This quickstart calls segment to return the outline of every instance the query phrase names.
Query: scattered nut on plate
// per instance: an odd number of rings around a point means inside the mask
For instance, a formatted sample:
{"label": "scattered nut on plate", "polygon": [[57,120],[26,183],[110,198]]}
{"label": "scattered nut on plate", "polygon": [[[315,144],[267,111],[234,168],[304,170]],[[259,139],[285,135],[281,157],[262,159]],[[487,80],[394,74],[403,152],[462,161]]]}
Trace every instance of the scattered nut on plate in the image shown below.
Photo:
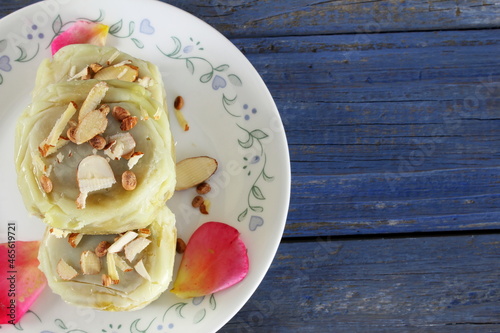
{"label": "scattered nut on plate", "polygon": [[183,190],[199,185],[199,184],[204,182],[215,173],[218,167],[218,162],[213,158],[206,156],[200,156],[198,157],[193,157],[185,159],[181,161],[176,164],[176,191]]}

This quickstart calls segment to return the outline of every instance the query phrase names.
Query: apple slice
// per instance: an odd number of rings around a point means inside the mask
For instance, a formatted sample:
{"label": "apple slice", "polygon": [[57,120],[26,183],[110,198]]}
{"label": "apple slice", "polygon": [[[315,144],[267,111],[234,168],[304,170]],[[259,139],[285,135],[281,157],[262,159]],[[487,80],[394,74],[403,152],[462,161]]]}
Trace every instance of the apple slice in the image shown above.
{"label": "apple slice", "polygon": [[100,23],[81,20],[77,21],[54,39],[51,45],[52,56],[60,49],[65,46],[73,44],[90,44],[98,46],[104,46],[106,41],[107,35],[109,30],[109,26]]}
{"label": "apple slice", "polygon": [[238,230],[233,227],[221,222],[207,222],[200,226],[193,234],[190,239],[184,252],[173,288],[171,292],[181,298],[189,298],[207,295],[227,288],[241,281],[246,277],[249,268],[249,264],[246,246],[240,238]]}
{"label": "apple slice", "polygon": [[0,244],[0,260],[2,263],[2,269],[0,273],[0,312],[0,324],[16,324],[28,310],[40,294],[46,285],[46,279],[44,275],[38,268],[39,262],[37,258],[40,241],[15,241],[17,242],[4,243]]}

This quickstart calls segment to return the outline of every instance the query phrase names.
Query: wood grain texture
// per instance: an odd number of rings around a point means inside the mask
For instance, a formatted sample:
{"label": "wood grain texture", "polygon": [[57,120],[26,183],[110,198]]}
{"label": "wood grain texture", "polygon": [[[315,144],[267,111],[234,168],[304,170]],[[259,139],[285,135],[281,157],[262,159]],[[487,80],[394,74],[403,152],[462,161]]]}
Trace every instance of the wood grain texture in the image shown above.
{"label": "wood grain texture", "polygon": [[[203,1],[161,0],[182,9],[202,19],[230,38],[262,36],[318,35],[352,33],[373,33],[393,31],[452,30],[500,27],[500,2],[493,0],[410,0],[405,1],[361,0],[218,0]],[[4,16],[33,2],[29,0],[0,0],[0,16]]]}
{"label": "wood grain texture", "polygon": [[299,242],[283,243],[273,264],[262,285],[244,307],[224,328],[221,332],[402,332],[500,332],[498,265],[500,257],[500,235],[480,235],[476,236],[436,237],[393,239],[350,240],[344,241],[327,238],[318,238],[309,242]]}
{"label": "wood grain texture", "polygon": [[[189,12],[211,25],[231,40],[253,64],[268,86],[277,103],[287,134],[292,165],[292,197],[285,235],[276,259],[260,287],[244,307],[220,332],[500,332],[500,291],[499,287],[500,223],[500,2],[496,0],[423,0],[391,1],[365,0],[162,0]],[[31,0],[0,0],[0,18],[35,1]]]}
{"label": "wood grain texture", "polygon": [[500,225],[499,197],[500,135],[500,59],[497,55],[500,50],[499,30],[372,34],[363,43],[345,35],[339,36],[238,39],[232,40],[247,56],[262,76],[275,98],[287,132],[293,171],[292,198],[286,236],[442,231],[477,229],[498,229]]}
{"label": "wood grain texture", "polygon": [[183,9],[201,18],[231,38],[240,37],[265,36],[318,35],[352,33],[365,33],[395,31],[439,30],[500,27],[500,3],[493,0],[489,1],[477,0],[466,1],[460,0],[401,1],[357,0],[277,0],[218,0],[198,2],[178,0],[167,0],[166,2]]}

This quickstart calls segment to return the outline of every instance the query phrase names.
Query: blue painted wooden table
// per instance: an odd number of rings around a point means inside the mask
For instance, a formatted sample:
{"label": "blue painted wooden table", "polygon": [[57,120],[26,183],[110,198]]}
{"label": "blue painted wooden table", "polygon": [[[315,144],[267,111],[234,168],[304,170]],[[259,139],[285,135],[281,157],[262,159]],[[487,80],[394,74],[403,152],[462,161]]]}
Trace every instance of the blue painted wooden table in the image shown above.
{"label": "blue painted wooden table", "polygon": [[[292,197],[287,224],[281,246],[268,274],[252,298],[220,332],[500,332],[500,2],[496,0],[363,1],[359,0],[316,1],[312,0],[284,0],[264,1],[242,0],[164,0],[207,22],[224,34],[246,55],[264,79],[276,101],[287,133],[292,166]],[[34,2],[29,0],[0,0],[0,17]]]}

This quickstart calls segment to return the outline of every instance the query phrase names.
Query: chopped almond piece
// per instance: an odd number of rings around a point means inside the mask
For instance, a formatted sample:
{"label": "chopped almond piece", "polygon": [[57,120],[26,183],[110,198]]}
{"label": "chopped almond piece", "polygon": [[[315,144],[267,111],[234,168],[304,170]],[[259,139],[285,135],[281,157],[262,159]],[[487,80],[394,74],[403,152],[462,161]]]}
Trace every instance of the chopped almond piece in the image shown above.
{"label": "chopped almond piece", "polygon": [[70,232],[66,230],[64,230],[57,228],[50,228],[49,230],[50,234],[54,236],[59,239],[61,238],[65,238]]}
{"label": "chopped almond piece", "polygon": [[77,179],[80,191],[80,195],[77,199],[77,209],[84,209],[86,205],[86,200],[88,193],[111,187],[116,182],[113,171],[105,158],[97,155],[90,155],[83,159],[80,163],[77,170]]}
{"label": "chopped almond piece", "polygon": [[136,255],[143,251],[151,242],[152,241],[144,237],[139,237],[129,243],[124,247],[125,257],[129,262],[131,262],[135,259]]}
{"label": "chopped almond piece", "polygon": [[105,148],[104,153],[110,158],[114,160],[119,160],[122,156],[133,153],[135,146],[136,148],[136,143],[133,137],[130,133],[119,133],[110,137],[109,138],[110,146]]}
{"label": "chopped almond piece", "polygon": [[107,264],[108,275],[112,281],[113,284],[118,284],[120,280],[117,269],[116,268],[115,259],[116,253],[110,253],[108,252],[106,256]]}
{"label": "chopped almond piece", "polygon": [[68,243],[72,246],[70,247],[76,248],[82,239],[83,238],[83,234],[81,233],[70,233],[68,237]]}
{"label": "chopped almond piece", "polygon": [[86,250],[88,251],[83,251],[80,258],[80,263],[82,271],[84,275],[93,275],[98,274],[101,270],[101,263],[99,257],[92,251]]}
{"label": "chopped almond piece", "polygon": [[205,215],[208,215],[210,210],[211,205],[211,201],[207,199],[206,198],[200,206],[200,212]]}
{"label": "chopped almond piece", "polygon": [[94,148],[98,150],[103,150],[107,143],[105,138],[100,135],[97,135],[88,141],[90,145]]}
{"label": "chopped almond piece", "polygon": [[61,279],[69,281],[76,277],[78,273],[74,268],[67,263],[61,258],[58,263],[56,267],[57,274],[61,277]]}
{"label": "chopped almond piece", "polygon": [[120,256],[118,254],[114,253],[116,255],[114,259],[115,259],[116,268],[117,266],[121,271],[126,272],[132,271],[133,269],[132,267],[128,265],[126,261]]}
{"label": "chopped almond piece", "polygon": [[80,122],[73,133],[76,144],[81,144],[86,142],[90,140],[96,136],[102,133],[106,130],[108,124],[107,115],[106,111],[97,110],[93,110],[88,113]]}
{"label": "chopped almond piece", "polygon": [[116,106],[113,108],[112,115],[116,120],[120,122],[124,120],[126,118],[130,116],[131,116],[130,112],[124,108],[120,106]]}
{"label": "chopped almond piece", "polygon": [[134,66],[130,64],[116,64],[116,65],[103,68],[98,72],[94,75],[94,79],[103,80],[107,80],[118,79],[123,81],[132,82],[136,81],[138,77],[139,72],[138,67]]}
{"label": "chopped almond piece", "polygon": [[124,131],[128,131],[135,127],[136,126],[138,122],[138,118],[134,116],[129,116],[122,120],[120,127],[121,130]]}
{"label": "chopped almond piece", "polygon": [[95,252],[98,257],[100,258],[105,256],[106,255],[111,244],[109,242],[105,241],[101,241],[97,246],[94,252]]}
{"label": "chopped almond piece", "polygon": [[214,159],[210,157],[206,156],[200,156],[185,159],[181,161],[176,164],[176,190],[184,190],[196,186],[201,183],[206,181],[213,174],[214,174],[218,167],[218,162]]}
{"label": "chopped almond piece", "polygon": [[60,136],[55,146],[50,146],[46,145],[42,148],[38,148],[40,152],[43,157],[51,156],[50,155],[56,152],[61,148],[70,142],[70,141],[67,137],[61,136]]}
{"label": "chopped almond piece", "polygon": [[134,166],[135,166],[144,155],[144,153],[140,152],[134,152],[130,157],[128,161],[127,165],[130,171]]}
{"label": "chopped almond piece", "polygon": [[137,185],[137,179],[135,173],[129,170],[126,171],[122,173],[122,187],[127,191],[131,191],[135,189]]}
{"label": "chopped almond piece", "polygon": [[111,278],[107,275],[106,274],[102,274],[102,285],[105,287],[107,287],[113,284],[113,282]]}
{"label": "chopped almond piece", "polygon": [[45,175],[42,175],[40,178],[40,184],[44,192],[48,194],[52,192],[53,188],[53,184],[50,178]]}
{"label": "chopped almond piece", "polygon": [[[76,105],[74,102],[70,102],[65,110],[57,121],[46,139],[39,145],[39,149],[43,157],[49,156],[49,151],[51,147],[56,147],[60,138],[61,134],[70,120],[76,112]],[[53,153],[55,150],[50,152]]]}
{"label": "chopped almond piece", "polygon": [[89,65],[90,68],[94,74],[100,71],[103,67],[103,66],[98,63],[93,63]]}
{"label": "chopped almond piece", "polygon": [[143,229],[138,229],[138,233],[139,237],[149,237],[151,234],[151,230],[146,228],[141,228]]}
{"label": "chopped almond piece", "polygon": [[110,87],[104,82],[98,82],[90,91],[88,95],[82,105],[79,111],[78,121],[81,122],[86,115],[97,108],[97,107],[101,102]]}
{"label": "chopped almond piece", "polygon": [[188,122],[181,111],[174,108],[174,113],[176,117],[177,121],[182,129],[184,130],[182,131],[188,131],[189,129],[189,124]]}
{"label": "chopped almond piece", "polygon": [[137,263],[134,267],[138,274],[142,276],[144,278],[149,281],[151,281],[151,278],[145,267],[142,258],[141,260],[137,262]]}
{"label": "chopped almond piece", "polygon": [[138,237],[137,233],[133,231],[127,231],[127,232],[116,240],[108,249],[108,253],[117,253],[122,251],[125,246],[126,245],[133,240]]}

